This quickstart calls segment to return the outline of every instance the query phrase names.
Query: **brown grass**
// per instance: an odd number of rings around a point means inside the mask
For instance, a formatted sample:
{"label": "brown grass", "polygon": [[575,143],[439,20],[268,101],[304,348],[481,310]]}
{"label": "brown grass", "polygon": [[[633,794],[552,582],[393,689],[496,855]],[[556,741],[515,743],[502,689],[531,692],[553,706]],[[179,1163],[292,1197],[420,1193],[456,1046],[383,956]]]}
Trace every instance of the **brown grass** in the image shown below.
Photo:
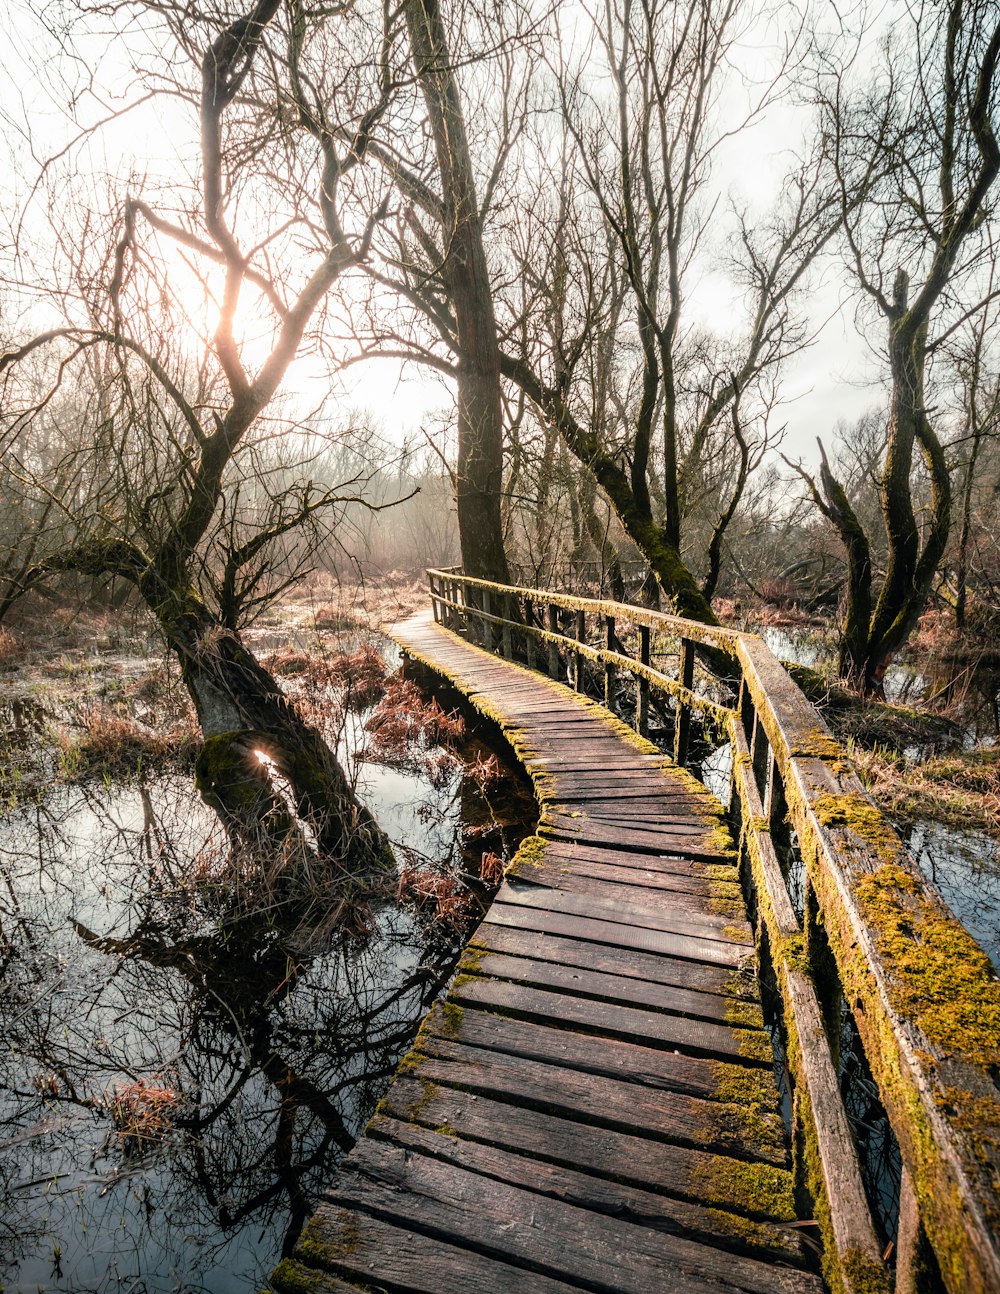
{"label": "brown grass", "polygon": [[877,803],[894,821],[908,825],[920,819],[928,819],[959,828],[978,829],[1000,838],[1000,749],[977,750],[934,757],[921,762],[910,762],[900,753],[879,748],[870,751],[856,746],[850,754]]}
{"label": "brown grass", "polygon": [[116,1085],[110,1101],[111,1116],[124,1148],[138,1150],[162,1140],[171,1129],[170,1113],[178,1103],[178,1091],[174,1088],[163,1085],[161,1075],[153,1075],[124,1085]]}

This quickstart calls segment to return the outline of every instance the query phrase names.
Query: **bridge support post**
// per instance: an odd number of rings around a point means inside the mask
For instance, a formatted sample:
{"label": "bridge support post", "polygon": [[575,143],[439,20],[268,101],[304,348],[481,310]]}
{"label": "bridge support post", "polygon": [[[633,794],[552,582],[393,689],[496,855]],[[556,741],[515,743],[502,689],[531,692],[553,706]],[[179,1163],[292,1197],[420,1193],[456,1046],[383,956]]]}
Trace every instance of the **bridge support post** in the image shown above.
{"label": "bridge support post", "polygon": [[[573,687],[577,692],[581,691],[583,683],[583,655],[577,650],[574,654]],[[576,637],[578,642],[584,641],[586,635],[585,612],[579,609],[576,614]]]}
{"label": "bridge support post", "polygon": [[534,610],[531,600],[525,600],[524,607],[525,643],[527,665],[531,669],[536,669],[536,641],[534,635],[531,631],[533,627],[532,622]]}
{"label": "bridge support post", "polygon": [[513,660],[512,633],[510,623],[511,610],[510,605],[510,595],[505,594],[502,599],[501,612],[504,621],[501,632],[502,650],[505,659]]}
{"label": "bridge support post", "polygon": [[483,645],[487,651],[494,651],[494,637],[493,626],[490,620],[485,617],[491,616],[492,610],[491,596],[489,589],[483,589],[482,594],[482,608],[484,615],[482,620],[483,632]]}
{"label": "bridge support post", "polygon": [[[642,736],[648,736],[649,712],[649,680],[640,675],[637,679],[637,692],[635,722],[636,731]],[[648,626],[639,625],[639,642],[640,646],[639,659],[640,664],[648,667],[650,663],[650,631]]]}
{"label": "bridge support post", "polygon": [[[608,709],[614,711],[615,706],[616,678],[616,666],[612,663],[606,662],[604,668],[604,703]],[[608,615],[605,619],[605,649],[610,652],[615,650],[615,618]]]}
{"label": "bridge support post", "polygon": [[[674,743],[674,761],[679,766],[684,766],[687,760],[690,734],[690,708],[679,696],[676,701]],[[679,681],[682,687],[691,690],[693,684],[694,662],[694,647],[690,640],[682,638],[680,646],[679,669]]]}
{"label": "bridge support post", "polygon": [[[559,679],[559,654],[557,644],[551,641],[548,644],[548,671],[550,678]],[[547,608],[547,629],[550,634],[558,634],[559,630],[557,608],[550,603]]]}

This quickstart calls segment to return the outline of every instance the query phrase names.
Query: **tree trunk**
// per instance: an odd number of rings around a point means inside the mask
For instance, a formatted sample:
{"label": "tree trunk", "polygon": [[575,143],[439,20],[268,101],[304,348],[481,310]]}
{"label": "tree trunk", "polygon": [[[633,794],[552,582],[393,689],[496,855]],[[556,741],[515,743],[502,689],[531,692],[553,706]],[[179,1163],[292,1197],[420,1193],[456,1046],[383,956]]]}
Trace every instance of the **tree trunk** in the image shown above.
{"label": "tree trunk", "polygon": [[[205,738],[197,769],[197,783],[204,799],[218,811],[235,839],[242,843],[263,837],[275,845],[301,829],[326,860],[342,864],[350,873],[383,864],[392,858],[386,838],[356,796],[339,762],[320,732],[306,721],[233,630],[225,628],[192,589],[150,602],[170,647],[176,654]],[[271,767],[289,787],[291,806],[279,795],[267,771]]]}
{"label": "tree trunk", "polygon": [[461,553],[466,575],[509,583],[501,516],[503,431],[499,352],[492,291],[482,237],[471,156],[459,95],[437,0],[410,0],[405,9],[414,63],[431,125],[442,187],[444,218],[442,232],[447,261],[443,267],[456,326],[459,361],[457,412],[458,452],[456,495]]}

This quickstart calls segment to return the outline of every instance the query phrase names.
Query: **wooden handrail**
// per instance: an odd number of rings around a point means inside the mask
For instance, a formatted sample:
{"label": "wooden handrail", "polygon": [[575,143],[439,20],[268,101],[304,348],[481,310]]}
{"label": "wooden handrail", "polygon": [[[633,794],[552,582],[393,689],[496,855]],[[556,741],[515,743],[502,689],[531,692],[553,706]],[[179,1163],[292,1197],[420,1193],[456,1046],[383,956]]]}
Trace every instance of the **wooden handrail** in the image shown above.
{"label": "wooden handrail", "polygon": [[[824,1238],[824,1271],[832,1289],[928,1294],[942,1285],[953,1294],[996,1294],[1000,1289],[1000,1003],[1000,983],[984,953],[946,908],[865,791],[844,749],[760,637],[622,603],[472,579],[454,570],[428,572],[435,619],[467,635],[493,642],[498,627],[503,653],[566,678],[570,660],[576,687],[586,684],[584,661],[597,668],[593,691],[613,704],[623,677],[633,677],[635,725],[644,730],[650,693],[673,705],[675,757],[685,760],[692,711],[698,710],[727,729],[733,754],[732,793],[742,872],[756,911],[759,947],[774,967],[781,1002],[787,1059],[793,1082],[794,1144]],[[893,1271],[881,1252],[839,1088],[836,1062],[841,1008],[850,1012],[900,1151],[902,1174],[899,1230]],[[771,834],[787,825],[794,829],[808,886],[803,917],[795,912]],[[694,645],[723,654],[735,667],[719,684],[720,693],[738,683],[739,695],[716,699],[694,685]],[[679,640],[677,678],[650,664],[650,635]],[[638,659],[623,650],[626,625],[638,639]],[[559,632],[558,611],[577,613],[571,631]],[[600,635],[601,646],[586,641],[586,617]],[[544,611],[546,628],[532,621]]]}

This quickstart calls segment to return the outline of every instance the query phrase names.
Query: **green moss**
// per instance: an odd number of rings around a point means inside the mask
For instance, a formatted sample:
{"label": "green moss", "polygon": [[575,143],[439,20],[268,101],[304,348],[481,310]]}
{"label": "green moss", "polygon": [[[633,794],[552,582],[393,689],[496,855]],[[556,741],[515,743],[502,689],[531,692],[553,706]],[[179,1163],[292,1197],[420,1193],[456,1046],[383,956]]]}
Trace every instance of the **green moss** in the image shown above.
{"label": "green moss", "polygon": [[436,1134],[456,1138],[460,1136],[459,1132],[451,1125],[446,1122],[432,1129]]}
{"label": "green moss", "polygon": [[271,1288],[277,1290],[282,1294],[315,1294],[325,1288],[329,1288],[329,1276],[313,1267],[306,1266],[292,1259],[287,1258],[282,1260],[274,1270],[270,1279]]}
{"label": "green moss", "polygon": [[[443,1020],[441,1028],[441,1034],[450,1039],[457,1039],[460,1034],[464,1015],[463,1008],[455,1002],[448,1000],[443,1003],[442,1012]],[[462,976],[463,980],[470,980],[472,976]]]}
{"label": "green moss", "polygon": [[971,936],[941,904],[924,891],[916,877],[898,865],[887,864],[855,882],[854,891],[862,916],[874,931],[877,946],[892,980],[889,999],[900,1014],[917,1024],[932,1046],[984,1069],[1000,1065],[1000,984],[986,955]]}
{"label": "green moss", "polygon": [[718,1208],[712,1208],[705,1211],[711,1220],[711,1229],[713,1236],[722,1236],[739,1243],[740,1248],[749,1250],[773,1252],[780,1241],[773,1224],[761,1222]]}
{"label": "green moss", "polygon": [[827,761],[839,761],[844,759],[845,755],[844,747],[834,736],[817,725],[814,729],[809,730],[791,749],[789,753],[793,757],[812,758]]}
{"label": "green moss", "polygon": [[413,1122],[419,1122],[421,1117],[434,1099],[438,1090],[438,1085],[430,1079],[418,1075],[417,1080],[421,1087],[421,1095],[409,1104],[406,1108],[406,1119]]}
{"label": "green moss", "polygon": [[727,1022],[735,1028],[758,1029],[763,1029],[763,1018],[760,1005],[755,1001],[733,998],[728,1002],[725,1014]]}
{"label": "green moss", "polygon": [[754,1217],[782,1222],[795,1220],[793,1179],[787,1170],[760,1163],[749,1163],[720,1156],[705,1156],[703,1162],[692,1173],[692,1184],[697,1195],[708,1204],[723,1208],[733,1208]]}
{"label": "green moss", "polygon": [[813,813],[823,827],[849,830],[863,841],[883,860],[890,861],[897,858],[901,852],[901,842],[878,808],[860,792],[845,794],[825,794],[814,800],[811,806]]}
{"label": "green moss", "polygon": [[349,1257],[361,1248],[362,1240],[356,1216],[351,1210],[343,1208],[337,1211],[335,1217],[321,1214],[313,1218],[306,1227],[295,1247],[294,1255],[307,1263],[328,1264],[337,1259]]}
{"label": "green moss", "polygon": [[761,1030],[755,1030],[733,1029],[738,1041],[740,1056],[746,1059],[759,1062],[765,1065],[773,1064],[773,1049],[768,1034]]}
{"label": "green moss", "polygon": [[714,1062],[712,1068],[715,1081],[714,1096],[721,1101],[767,1111],[773,1110],[775,1105],[775,1089],[771,1074],[763,1068],[737,1066],[722,1062]]}
{"label": "green moss", "polygon": [[741,1154],[754,1152],[762,1158],[777,1160],[784,1159],[784,1126],[775,1106],[773,1098],[765,1103],[716,1102],[706,1103],[705,1110],[706,1116],[702,1130],[703,1144],[727,1147]]}
{"label": "green moss", "polygon": [[843,1255],[840,1266],[844,1277],[843,1287],[852,1294],[889,1294],[893,1284],[888,1269],[879,1259],[865,1254],[858,1249],[850,1248]]}

